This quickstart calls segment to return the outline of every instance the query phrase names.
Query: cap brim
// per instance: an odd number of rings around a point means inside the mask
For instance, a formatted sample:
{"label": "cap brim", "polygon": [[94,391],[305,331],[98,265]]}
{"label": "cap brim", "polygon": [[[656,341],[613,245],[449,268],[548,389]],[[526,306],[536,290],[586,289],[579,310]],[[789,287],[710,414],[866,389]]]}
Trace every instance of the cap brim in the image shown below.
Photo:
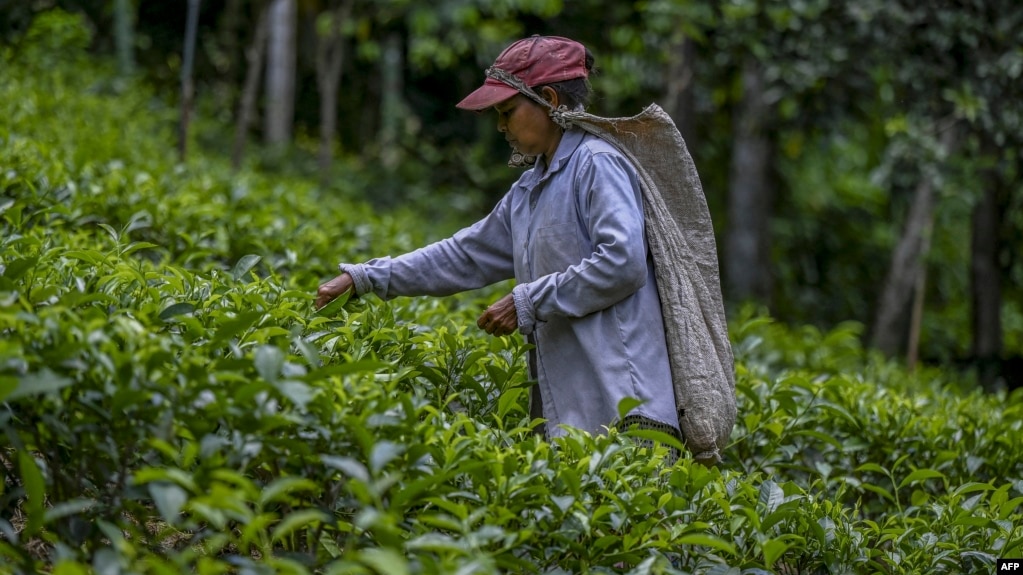
{"label": "cap brim", "polygon": [[489,79],[482,86],[471,93],[455,106],[463,110],[481,111],[493,106],[516,95],[519,92],[514,88],[498,81]]}

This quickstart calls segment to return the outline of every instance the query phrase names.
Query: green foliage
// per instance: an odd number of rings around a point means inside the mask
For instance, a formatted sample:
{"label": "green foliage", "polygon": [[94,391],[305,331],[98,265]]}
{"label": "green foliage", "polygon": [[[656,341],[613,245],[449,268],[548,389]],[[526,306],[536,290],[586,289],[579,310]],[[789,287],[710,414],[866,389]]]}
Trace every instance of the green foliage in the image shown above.
{"label": "green foliage", "polygon": [[737,361],[740,418],[721,468],[708,469],[684,459],[672,467],[663,463],[666,447],[643,448],[617,432],[595,437],[572,430],[552,443],[538,438],[527,410],[526,345],[518,337],[490,338],[471,328],[476,312],[509,288],[504,285],[445,300],[410,299],[387,303],[361,297],[318,315],[311,294],[339,260],[407,250],[427,240],[413,212],[374,213],[344,187],[330,195],[301,180],[231,173],[217,161],[172,164],[166,110],[151,102],[143,86],[90,90],[102,70],[88,63],[40,76],[15,54],[1,63],[11,80],[0,85],[0,429],[0,563],[22,572],[197,573],[254,572],[385,574],[496,573],[715,573],[969,572],[989,570],[995,557],[1022,553],[1023,404],[1018,396],[984,395],[961,388],[936,370],[911,374],[862,350],[858,323],[829,330],[785,327],[749,309],[734,318],[732,333]]}

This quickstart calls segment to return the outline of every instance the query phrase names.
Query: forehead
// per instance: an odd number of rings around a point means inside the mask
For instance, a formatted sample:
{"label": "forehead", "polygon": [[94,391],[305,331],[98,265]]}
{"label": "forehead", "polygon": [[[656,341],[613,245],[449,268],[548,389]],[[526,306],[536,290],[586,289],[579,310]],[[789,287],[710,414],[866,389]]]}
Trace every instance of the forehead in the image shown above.
{"label": "forehead", "polygon": [[522,102],[522,100],[527,99],[521,94],[517,94],[494,105],[494,109],[501,111],[507,110],[512,108],[516,106]]}

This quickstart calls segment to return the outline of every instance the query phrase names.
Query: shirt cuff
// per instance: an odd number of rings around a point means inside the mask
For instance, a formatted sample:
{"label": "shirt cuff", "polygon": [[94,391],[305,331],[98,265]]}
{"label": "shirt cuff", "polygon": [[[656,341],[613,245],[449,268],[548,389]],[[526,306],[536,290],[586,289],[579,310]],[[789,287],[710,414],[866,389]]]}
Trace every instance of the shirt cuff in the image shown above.
{"label": "shirt cuff", "polygon": [[536,324],[535,310],[531,301],[528,295],[527,284],[519,284],[514,287],[512,291],[513,298],[516,309],[519,331],[524,335],[530,335],[533,331]]}
{"label": "shirt cuff", "polygon": [[353,264],[339,263],[339,270],[343,273],[347,273],[352,277],[354,285],[355,295],[362,295],[372,291],[372,286],[367,273],[363,264]]}

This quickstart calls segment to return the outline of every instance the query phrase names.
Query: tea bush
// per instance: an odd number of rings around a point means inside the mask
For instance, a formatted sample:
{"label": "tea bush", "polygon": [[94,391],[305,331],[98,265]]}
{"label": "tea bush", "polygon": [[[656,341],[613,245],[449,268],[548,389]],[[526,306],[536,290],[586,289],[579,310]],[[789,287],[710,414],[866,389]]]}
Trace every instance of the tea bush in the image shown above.
{"label": "tea bush", "polygon": [[507,290],[507,284],[448,299],[354,300],[334,316],[314,313],[311,294],[339,260],[405,251],[446,230],[420,221],[414,208],[375,214],[344,181],[327,191],[305,181],[229,171],[219,158],[175,164],[169,151],[171,116],[140,84],[114,85],[104,64],[77,57],[74,65],[54,65],[54,53],[76,53],[82,44],[73,18],[56,12],[37,21],[36,41],[3,52],[4,82],[0,84],[0,472],[0,561],[15,572],[432,574],[449,573],[960,573],[990,570],[996,557],[1023,556],[1023,410],[1019,396],[985,395],[933,368],[911,373],[862,349],[858,324],[841,325],[828,332],[783,326],[749,308],[734,317],[731,331],[737,359],[739,419],[723,464],[711,470],[684,460],[665,466],[665,447],[642,448],[618,431],[595,437],[575,431],[550,443],[538,439],[525,407],[528,389],[521,338],[487,338],[472,327],[477,310]]}

